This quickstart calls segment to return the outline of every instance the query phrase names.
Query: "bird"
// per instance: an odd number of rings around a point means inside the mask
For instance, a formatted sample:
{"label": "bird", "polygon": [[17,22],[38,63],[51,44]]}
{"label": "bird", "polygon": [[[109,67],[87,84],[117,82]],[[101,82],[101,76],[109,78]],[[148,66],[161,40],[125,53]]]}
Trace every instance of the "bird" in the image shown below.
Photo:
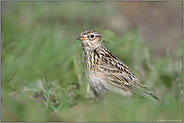
{"label": "bird", "polygon": [[81,41],[81,46],[82,44],[83,51],[85,74],[90,85],[93,91],[95,96],[99,98],[101,94],[102,95],[113,91],[121,94],[126,96],[130,96],[134,94],[137,94],[141,96],[151,100],[155,102],[159,102],[158,98],[153,94],[151,92],[149,88],[143,84],[141,84],[139,80],[135,74],[128,68],[128,66],[119,59],[108,50],[105,46],[103,42],[102,37],[99,32],[98,32],[94,30],[86,30],[81,33],[81,35],[76,39]]}

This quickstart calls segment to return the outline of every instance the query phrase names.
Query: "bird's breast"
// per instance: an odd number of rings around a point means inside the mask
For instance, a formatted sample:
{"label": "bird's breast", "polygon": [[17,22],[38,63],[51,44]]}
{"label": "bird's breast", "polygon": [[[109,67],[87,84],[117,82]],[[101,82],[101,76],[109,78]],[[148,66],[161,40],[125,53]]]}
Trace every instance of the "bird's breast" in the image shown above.
{"label": "bird's breast", "polygon": [[94,51],[84,51],[84,66],[86,70],[94,70],[94,69],[96,65],[96,61],[95,63],[96,59],[95,55],[96,55]]}

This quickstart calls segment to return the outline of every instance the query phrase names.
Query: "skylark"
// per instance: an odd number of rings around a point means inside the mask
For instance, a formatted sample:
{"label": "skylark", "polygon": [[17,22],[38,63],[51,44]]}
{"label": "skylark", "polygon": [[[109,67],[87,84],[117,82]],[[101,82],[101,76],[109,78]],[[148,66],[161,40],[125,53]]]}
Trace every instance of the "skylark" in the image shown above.
{"label": "skylark", "polygon": [[110,91],[114,91],[122,94],[123,95],[131,95],[135,93],[144,97],[152,100],[156,102],[158,102],[158,98],[152,94],[148,88],[144,85],[140,83],[138,79],[132,71],[120,60],[115,56],[104,46],[102,38],[99,32],[92,30],[87,30],[83,32],[79,35],[81,36],[77,38],[77,40],[81,40],[81,42],[83,49],[84,57],[84,61],[85,73],[89,83],[93,90],[95,95],[98,97],[102,94],[107,93]]}

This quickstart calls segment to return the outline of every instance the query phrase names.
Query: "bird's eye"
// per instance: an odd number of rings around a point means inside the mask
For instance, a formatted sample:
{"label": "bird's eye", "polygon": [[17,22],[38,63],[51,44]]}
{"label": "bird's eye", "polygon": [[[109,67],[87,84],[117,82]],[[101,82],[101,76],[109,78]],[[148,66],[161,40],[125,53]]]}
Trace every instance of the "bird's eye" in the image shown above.
{"label": "bird's eye", "polygon": [[90,37],[90,38],[94,38],[94,37],[93,33]]}

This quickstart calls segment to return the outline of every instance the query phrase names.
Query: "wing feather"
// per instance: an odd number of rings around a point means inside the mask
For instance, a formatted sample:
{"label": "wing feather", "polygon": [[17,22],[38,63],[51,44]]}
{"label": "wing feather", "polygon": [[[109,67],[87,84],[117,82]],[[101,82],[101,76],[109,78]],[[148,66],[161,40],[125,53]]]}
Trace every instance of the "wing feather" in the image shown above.
{"label": "wing feather", "polygon": [[156,102],[158,102],[158,98],[150,92],[150,90],[144,85],[140,83],[138,79],[130,69],[120,60],[104,47],[103,50],[104,50],[103,52],[100,50],[95,52],[100,55],[101,59],[98,60],[104,60],[107,62],[99,62],[99,66],[97,66],[101,69],[100,71],[105,75],[104,77],[109,79],[106,79],[108,83],[109,82],[112,85],[125,90],[125,91],[129,91],[133,93],[135,93],[144,97],[152,100]]}
{"label": "wing feather", "polygon": [[126,84],[128,83],[122,79],[120,81],[119,77],[120,78],[119,76],[121,75],[115,75],[111,73],[112,74],[106,74],[106,77],[110,78],[108,82],[112,83],[111,84],[113,83],[114,86],[124,89],[126,92],[126,89],[133,93],[135,93],[139,95],[152,100],[156,102],[158,102],[159,101],[157,97],[151,93],[149,89],[144,85],[138,82],[138,80],[134,80],[130,83]]}

